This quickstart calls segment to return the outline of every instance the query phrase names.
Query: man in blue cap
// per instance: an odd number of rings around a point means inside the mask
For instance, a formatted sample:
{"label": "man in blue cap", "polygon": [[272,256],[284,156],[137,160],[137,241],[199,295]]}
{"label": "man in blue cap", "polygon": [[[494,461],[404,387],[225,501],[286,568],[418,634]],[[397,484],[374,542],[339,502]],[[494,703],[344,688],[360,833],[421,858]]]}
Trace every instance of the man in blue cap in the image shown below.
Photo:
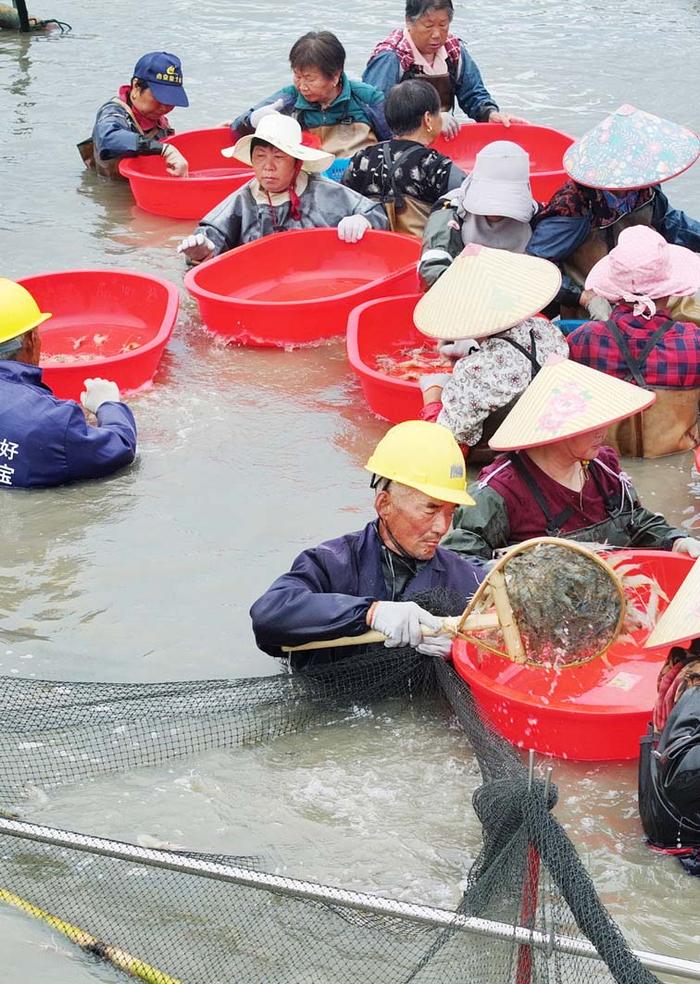
{"label": "man in blue cap", "polygon": [[91,139],[77,146],[86,164],[106,176],[119,177],[118,163],[122,158],[146,155],[163,155],[169,173],[177,177],[187,176],[188,162],[177,148],[161,141],[174,133],[166,116],[176,106],[187,107],[189,103],[183,84],[182,66],[179,58],[169,52],[150,52],[141,57],[135,66],[130,84],[121,87],[118,94],[102,106],[98,111]]}

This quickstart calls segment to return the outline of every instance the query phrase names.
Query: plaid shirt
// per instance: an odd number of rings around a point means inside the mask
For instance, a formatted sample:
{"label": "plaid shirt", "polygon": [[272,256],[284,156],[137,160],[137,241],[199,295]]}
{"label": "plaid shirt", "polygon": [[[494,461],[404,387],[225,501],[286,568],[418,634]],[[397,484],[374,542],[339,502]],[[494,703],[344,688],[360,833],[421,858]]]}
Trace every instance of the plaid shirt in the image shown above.
{"label": "plaid shirt", "polygon": [[[674,321],[649,354],[641,371],[648,387],[684,388],[700,386],[700,327],[694,324]],[[606,322],[592,321],[581,326],[568,337],[571,359],[624,380],[634,381],[623,356]],[[626,341],[632,358],[638,358],[650,336],[665,321],[674,320],[667,309],[659,309],[650,320],[633,314],[631,304],[620,303],[613,309],[612,318]]]}

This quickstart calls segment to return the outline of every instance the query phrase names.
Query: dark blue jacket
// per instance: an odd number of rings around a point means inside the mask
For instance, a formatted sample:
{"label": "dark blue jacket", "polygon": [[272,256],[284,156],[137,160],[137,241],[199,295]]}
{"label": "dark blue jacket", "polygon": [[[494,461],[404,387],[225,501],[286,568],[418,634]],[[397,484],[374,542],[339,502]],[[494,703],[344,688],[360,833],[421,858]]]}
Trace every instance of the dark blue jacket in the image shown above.
{"label": "dark blue jacket", "polygon": [[41,383],[41,369],[16,361],[0,360],[0,488],[30,488],[54,486],[74,481],[104,477],[132,462],[136,452],[136,427],[132,413],[125,404],[113,402],[104,403],[98,410],[98,427],[89,427],[77,402],[56,399],[49,388]]}
{"label": "dark blue jacket", "polygon": [[[257,645],[272,656],[281,656],[280,646],[292,646],[311,641],[358,635],[367,631],[366,614],[373,601],[390,599],[382,570],[380,538],[375,520],[362,530],[323,543],[317,547],[302,552],[295,560],[290,571],[278,578],[254,604],[250,612]],[[431,561],[421,568],[404,593],[405,599],[437,587],[449,589],[462,597],[465,606],[483,577],[482,569],[440,546]]]}
{"label": "dark blue jacket", "polygon": [[135,122],[124,105],[117,101],[111,99],[98,110],[92,136],[96,161],[105,161],[142,155],[158,155],[162,153],[160,141],[174,132],[172,129],[155,126],[146,134],[140,133]]}

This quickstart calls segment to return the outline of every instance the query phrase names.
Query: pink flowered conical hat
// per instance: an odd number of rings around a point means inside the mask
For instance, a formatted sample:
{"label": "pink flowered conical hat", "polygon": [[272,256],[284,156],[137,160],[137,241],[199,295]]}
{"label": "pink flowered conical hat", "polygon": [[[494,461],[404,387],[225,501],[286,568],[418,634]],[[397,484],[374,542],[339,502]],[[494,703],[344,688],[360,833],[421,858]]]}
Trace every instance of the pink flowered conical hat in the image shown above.
{"label": "pink flowered conical hat", "polygon": [[573,180],[588,187],[613,191],[633,190],[667,181],[689,168],[700,157],[700,138],[685,127],[625,104],[589,131],[566,151],[563,161],[565,169]]}
{"label": "pink flowered conical hat", "polygon": [[496,451],[512,451],[549,444],[606,427],[649,407],[655,400],[654,393],[570,360],[552,357],[543,366],[490,440],[488,445]]}

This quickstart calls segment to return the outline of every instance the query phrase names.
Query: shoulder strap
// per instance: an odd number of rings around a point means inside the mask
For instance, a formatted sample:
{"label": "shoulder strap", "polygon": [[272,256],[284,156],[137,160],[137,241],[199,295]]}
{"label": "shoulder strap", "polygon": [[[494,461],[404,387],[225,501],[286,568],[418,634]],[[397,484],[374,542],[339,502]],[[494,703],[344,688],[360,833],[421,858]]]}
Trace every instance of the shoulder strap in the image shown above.
{"label": "shoulder strap", "polygon": [[389,141],[385,141],[382,147],[383,160],[387,170],[387,179],[382,196],[382,204],[393,201],[397,210],[402,210],[406,207],[403,196],[395,181],[395,173],[399,163],[404,163],[411,157],[424,150],[422,146],[411,147],[399,152],[392,161],[391,151]]}
{"label": "shoulder strap", "polygon": [[606,323],[617,344],[624,361],[630,373],[637,385],[643,388],[647,387],[642,371],[650,354],[668,330],[676,322],[667,319],[655,330],[647,341],[637,358],[632,357],[627,341],[614,320],[610,319]]}
{"label": "shoulder strap", "polygon": [[144,131],[137,121],[132,109],[128,104],[118,97],[113,97],[110,101],[117,104],[125,109],[138,131],[140,135],[148,137],[152,133],[157,130],[157,127],[153,127],[148,131]]}
{"label": "shoulder strap", "polygon": [[621,488],[619,496],[614,492],[607,493],[604,489],[599,474],[599,469],[603,470],[601,465],[594,459],[589,464],[589,472],[599,493],[604,502],[606,511],[609,517],[612,517],[621,511],[624,497],[624,490]]}
{"label": "shoulder strap", "polygon": [[553,517],[544,496],[534,477],[526,467],[517,452],[511,452],[509,457],[516,471],[524,481],[547,521],[546,531],[548,536],[559,536],[564,523],[576,512],[572,506],[568,506],[557,515]]}
{"label": "shoulder strap", "polygon": [[536,346],[534,334],[534,329],[530,329],[530,340],[531,350],[529,351],[522,345],[510,337],[503,336],[501,340],[509,344],[521,353],[531,364],[531,379],[534,379],[537,373],[541,369],[541,365],[536,358]]}

